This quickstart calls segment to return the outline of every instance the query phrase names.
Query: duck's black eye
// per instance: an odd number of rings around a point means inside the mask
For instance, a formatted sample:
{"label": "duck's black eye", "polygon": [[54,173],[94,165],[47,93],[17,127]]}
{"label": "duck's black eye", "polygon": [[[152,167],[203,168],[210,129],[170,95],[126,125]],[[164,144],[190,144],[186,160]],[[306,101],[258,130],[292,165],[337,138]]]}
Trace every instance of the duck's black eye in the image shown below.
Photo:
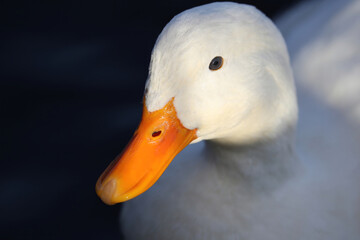
{"label": "duck's black eye", "polygon": [[216,57],[212,59],[209,65],[209,69],[215,71],[213,70],[217,70],[221,68],[223,64],[223,58],[220,56],[216,56]]}

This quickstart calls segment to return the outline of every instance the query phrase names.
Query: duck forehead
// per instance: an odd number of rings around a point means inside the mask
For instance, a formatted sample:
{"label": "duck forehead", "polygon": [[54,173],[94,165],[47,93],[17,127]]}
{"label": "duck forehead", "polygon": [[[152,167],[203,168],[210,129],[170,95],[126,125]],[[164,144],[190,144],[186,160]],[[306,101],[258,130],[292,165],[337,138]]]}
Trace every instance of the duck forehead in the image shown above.
{"label": "duck forehead", "polygon": [[226,55],[226,49],[215,46],[212,47],[212,40],[203,36],[195,36],[196,34],[188,38],[184,38],[184,41],[170,41],[161,45],[157,45],[157,48],[153,52],[149,75],[146,88],[146,103],[149,111],[155,111],[165,106],[169,100],[178,95],[188,91],[194,84],[196,81],[200,81],[202,77],[209,71],[210,71],[208,67],[211,60],[216,56],[221,56]]}
{"label": "duck forehead", "polygon": [[[243,57],[249,52],[259,51],[259,49],[265,48],[277,45],[270,42],[276,42],[277,38],[271,39],[277,31],[269,20],[260,12],[251,6],[232,3],[213,3],[188,10],[178,15],[171,20],[164,29],[157,40],[152,54],[149,75],[146,85],[145,103],[150,112],[161,109],[168,102],[174,97],[176,102],[176,96],[184,96],[184,92],[188,92],[194,81],[198,81],[203,76],[205,71],[209,71],[208,66],[213,57],[218,56],[222,56],[226,59],[231,58],[235,58],[240,55]],[[191,105],[191,98],[186,101]]]}

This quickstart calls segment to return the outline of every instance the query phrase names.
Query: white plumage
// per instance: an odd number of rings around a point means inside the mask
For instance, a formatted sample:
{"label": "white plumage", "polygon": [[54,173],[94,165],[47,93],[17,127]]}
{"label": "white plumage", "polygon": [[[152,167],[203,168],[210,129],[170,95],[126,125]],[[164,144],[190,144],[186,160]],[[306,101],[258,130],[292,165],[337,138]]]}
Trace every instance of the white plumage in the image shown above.
{"label": "white plumage", "polygon": [[[198,128],[196,142],[207,140],[190,146],[177,156],[156,184],[146,192],[125,204],[121,220],[124,233],[127,239],[242,239],[250,240],[317,239],[360,239],[360,164],[356,156],[358,152],[353,146],[358,139],[348,128],[330,129],[340,123],[336,118],[328,119],[330,123],[306,122],[313,125],[312,130],[326,126],[339,137],[349,137],[351,151],[341,159],[330,157],[326,153],[314,154],[317,148],[327,150],[305,130],[299,133],[306,141],[299,140],[302,152],[298,158],[293,144],[297,118],[297,106],[292,74],[286,47],[281,35],[269,19],[253,7],[234,3],[213,3],[185,11],[174,18],[164,29],[157,41],[153,51],[147,84],[146,105],[149,111],[160,110],[173,96],[177,115],[183,125],[190,129]],[[309,106],[307,114],[322,115],[332,117],[331,113],[317,104],[301,100],[300,105]],[[216,71],[210,71],[208,65],[215,56],[224,57],[224,66]],[[300,120],[301,130],[305,128]],[[300,91],[302,97],[305,91]]]}

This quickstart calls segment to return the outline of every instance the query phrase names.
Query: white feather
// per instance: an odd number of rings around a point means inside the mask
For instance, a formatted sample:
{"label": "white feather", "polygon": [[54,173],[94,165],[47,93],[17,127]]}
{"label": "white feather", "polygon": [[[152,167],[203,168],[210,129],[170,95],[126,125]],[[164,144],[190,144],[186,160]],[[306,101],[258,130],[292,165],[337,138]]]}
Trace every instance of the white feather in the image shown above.
{"label": "white feather", "polygon": [[[311,50],[322,49],[316,42],[301,54],[294,52],[295,72],[300,83],[300,121],[299,142],[300,159],[296,156],[293,139],[297,118],[297,105],[291,69],[285,44],[278,30],[267,17],[251,6],[232,3],[214,3],[188,10],[178,15],[165,27],[158,39],[153,51],[147,88],[146,103],[148,110],[153,111],[162,108],[173,96],[178,117],[184,126],[191,129],[198,128],[198,141],[207,140],[190,146],[177,156],[156,184],[148,191],[125,204],[122,215],[123,230],[127,239],[242,239],[250,240],[321,239],[327,240],[344,239],[360,240],[360,171],[358,143],[360,134],[342,123],[336,114],[303,89],[310,84],[311,79],[320,81],[321,77],[312,66]],[[223,56],[224,66],[217,71],[209,71],[208,66],[214,56]],[[293,21],[291,26],[285,19],[278,23],[289,31],[304,28],[298,21]],[[359,2],[354,3],[350,11],[354,16],[359,16]],[[317,2],[317,11],[321,11],[325,2]],[[298,9],[313,9],[306,3]],[[328,102],[338,102],[336,93]],[[353,98],[345,97],[344,104]],[[345,146],[341,145],[341,138],[345,139]],[[303,113],[308,114],[308,118],[301,117]],[[317,60],[323,63],[327,58]],[[336,151],[338,146],[343,152]],[[331,140],[332,136],[340,139]],[[358,45],[352,47],[359,50]]]}

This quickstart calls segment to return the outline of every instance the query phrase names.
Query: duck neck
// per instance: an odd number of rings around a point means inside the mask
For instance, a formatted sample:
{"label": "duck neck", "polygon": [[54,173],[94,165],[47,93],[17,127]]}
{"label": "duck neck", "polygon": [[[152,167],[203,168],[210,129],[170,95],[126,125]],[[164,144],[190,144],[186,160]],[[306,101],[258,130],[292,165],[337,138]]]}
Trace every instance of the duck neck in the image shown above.
{"label": "duck neck", "polygon": [[297,172],[299,166],[294,149],[293,130],[289,130],[285,133],[275,138],[246,144],[230,144],[222,140],[207,140],[205,146],[205,150],[209,160],[212,161],[221,176],[222,179],[228,179],[242,187],[253,192],[267,192],[276,190],[276,188],[285,182]]}

